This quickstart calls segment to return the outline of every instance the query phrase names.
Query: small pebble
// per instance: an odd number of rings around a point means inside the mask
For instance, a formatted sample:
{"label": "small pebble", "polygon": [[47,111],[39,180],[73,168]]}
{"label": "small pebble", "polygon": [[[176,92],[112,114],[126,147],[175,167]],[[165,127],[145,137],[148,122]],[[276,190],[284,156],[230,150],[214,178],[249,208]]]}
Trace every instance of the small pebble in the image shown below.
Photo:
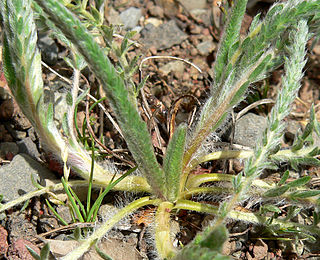
{"label": "small pebble", "polygon": [[211,41],[205,41],[197,45],[197,48],[200,54],[203,55],[207,55],[212,52],[215,48],[216,47],[214,43]]}
{"label": "small pebble", "polygon": [[154,7],[154,3],[151,1],[147,1],[146,5],[146,9],[149,10],[150,13],[151,11]]}
{"label": "small pebble", "polygon": [[156,17],[163,18],[164,16],[164,10],[159,6],[154,6],[153,8],[149,9],[150,15]]}
{"label": "small pebble", "polygon": [[188,72],[184,72],[183,75],[182,80],[184,81],[188,81],[190,78],[190,76]]}
{"label": "small pebble", "polygon": [[26,138],[27,134],[25,131],[21,131],[15,130],[15,136],[14,137],[19,140],[21,140],[25,138]]}
{"label": "small pebble", "polygon": [[199,44],[199,41],[197,36],[193,35],[192,34],[189,38],[189,39],[194,46],[195,44],[195,46]]}
{"label": "small pebble", "polygon": [[198,54],[198,50],[196,48],[192,47],[190,51],[190,53],[192,56],[196,56]]}
{"label": "small pebble", "polygon": [[317,46],[316,44],[312,50],[312,52],[316,54],[316,55],[320,55],[320,44],[317,44]]}
{"label": "small pebble", "polygon": [[141,19],[142,14],[141,10],[139,8],[131,7],[120,13],[120,18],[124,25],[124,28],[129,30],[135,28],[138,24],[140,17]]}
{"label": "small pebble", "polygon": [[0,119],[5,120],[9,120],[14,114],[17,110],[18,109],[15,109],[14,103],[13,99],[7,99],[2,102],[0,106]]}
{"label": "small pebble", "polygon": [[149,51],[150,51],[152,55],[157,55],[157,48],[155,46],[151,46],[149,49]]}
{"label": "small pebble", "polygon": [[206,35],[204,36],[209,36],[210,34],[210,32],[208,28],[204,28],[203,30],[202,28],[201,34]]}
{"label": "small pebble", "polygon": [[191,25],[190,28],[190,33],[193,34],[200,34],[202,29],[201,28],[200,26],[195,25]]}
{"label": "small pebble", "polygon": [[153,26],[157,27],[163,23],[163,21],[159,19],[152,17],[147,19],[146,19],[144,23],[145,25],[150,24],[155,25]]}
{"label": "small pebble", "polygon": [[187,49],[188,46],[186,42],[182,42],[181,45],[182,50],[183,49]]}

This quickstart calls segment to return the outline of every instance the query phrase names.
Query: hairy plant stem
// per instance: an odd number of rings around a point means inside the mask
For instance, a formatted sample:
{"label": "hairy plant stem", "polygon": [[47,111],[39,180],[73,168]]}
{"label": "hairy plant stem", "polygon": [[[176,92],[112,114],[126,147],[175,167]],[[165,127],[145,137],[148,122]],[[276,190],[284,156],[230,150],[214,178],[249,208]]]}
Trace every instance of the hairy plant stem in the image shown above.
{"label": "hairy plant stem", "polygon": [[185,171],[188,172],[192,171],[196,166],[204,162],[205,162],[213,160],[226,159],[240,159],[247,158],[251,156],[252,156],[253,152],[252,150],[247,151],[245,150],[227,150],[225,151],[220,151],[209,153],[209,154],[192,159]]}
{"label": "hairy plant stem", "polygon": [[[240,47],[242,46],[240,46],[230,60],[230,62],[232,65],[236,65],[235,64],[241,54],[242,50],[244,50]],[[262,26],[262,22],[261,21],[257,27],[256,25],[256,27],[253,31],[249,33],[247,37],[252,39],[255,36],[260,32]]]}
{"label": "hairy plant stem", "polygon": [[71,96],[72,96],[72,106],[68,109],[67,113],[69,136],[68,135],[69,143],[71,140],[72,144],[73,145],[78,144],[74,129],[74,121],[73,121],[75,110],[76,104],[76,100],[78,95],[79,87],[79,83],[81,74],[80,70],[76,69],[74,69],[73,80]]}
{"label": "hairy plant stem", "polygon": [[136,210],[141,207],[148,205],[157,205],[161,202],[160,201],[159,199],[152,200],[151,201],[149,197],[144,197],[139,199],[132,202],[122,209],[115,215],[109,220],[107,221],[100,227],[95,230],[92,235],[91,235],[83,241],[81,242],[80,246],[65,256],[60,259],[64,260],[72,260],[79,259],[83,254],[89,250],[92,245],[96,243],[118,222],[123,218]]}
{"label": "hairy plant stem", "polygon": [[233,99],[236,94],[239,90],[247,81],[250,76],[260,64],[264,61],[265,57],[271,54],[273,56],[275,55],[275,51],[271,49],[261,56],[257,62],[248,69],[236,83],[236,84],[228,94],[225,98],[223,102],[217,106],[215,111],[212,111],[213,107],[209,104],[207,109],[210,114],[205,123],[201,123],[201,127],[193,136],[189,142],[189,146],[185,152],[183,160],[183,168],[180,185],[180,192],[183,192],[188,176],[190,172],[188,167],[192,159],[207,136],[212,132],[214,127],[229,110]]}
{"label": "hairy plant stem", "polygon": [[173,243],[172,238],[170,220],[171,211],[174,205],[173,203],[169,202],[165,201],[167,202],[162,202],[158,207],[155,218],[155,235],[156,247],[160,256],[164,259],[168,259],[172,258],[175,254],[177,250],[173,247]]}
{"label": "hairy plant stem", "polygon": [[107,95],[108,99],[117,119],[129,149],[133,156],[140,170],[144,174],[152,188],[153,192],[160,198],[165,199],[165,180],[163,171],[156,158],[149,133],[146,124],[142,120],[134,104],[130,103],[130,96],[122,78],[117,72],[109,59],[97,43],[93,37],[87,30],[77,17],[67,9],[57,0],[35,0],[41,7],[48,16],[55,24],[76,47],[83,56],[90,67],[102,84],[103,88]]}
{"label": "hairy plant stem", "polygon": [[[210,161],[214,160],[233,159],[246,159],[252,156],[254,151],[252,150],[228,150],[224,151],[219,151],[208,154],[201,157],[197,157],[191,160],[191,161],[185,171],[190,172],[196,168],[199,164]],[[292,151],[288,149],[279,150],[277,153],[269,155],[269,159],[271,160],[278,161],[286,161],[291,158],[302,158],[310,153],[314,150],[315,146],[309,146],[311,147],[306,147],[301,149],[297,151]],[[188,186],[189,178],[186,184],[186,185],[187,186]]]}
{"label": "hairy plant stem", "polygon": [[[269,199],[272,204],[275,201],[281,201],[285,200],[291,203],[295,204],[299,201],[301,205],[306,207],[313,206],[318,206],[318,199],[315,194],[315,197],[299,198],[292,198],[289,194],[285,193],[280,195],[275,198],[271,198],[264,195],[264,194],[268,189],[277,187],[274,185],[269,185],[266,183],[261,183],[253,181],[252,186],[263,190],[259,190],[251,189],[248,193],[251,197],[256,198],[264,198],[267,202]],[[213,194],[220,195],[233,195],[233,189],[231,188],[210,186],[208,187],[196,187],[182,193],[180,196],[181,199],[190,199],[193,197]],[[300,188],[297,188],[296,191],[312,192],[311,188],[308,190]]]}
{"label": "hairy plant stem", "polygon": [[305,57],[305,50],[306,40],[308,37],[308,27],[306,21],[302,20],[297,26],[297,32],[291,32],[290,39],[292,41],[292,45],[288,49],[289,54],[291,55],[285,64],[285,68],[286,74],[283,78],[283,87],[277,97],[276,103],[272,110],[268,119],[268,125],[262,138],[256,146],[252,157],[249,158],[246,162],[243,173],[244,178],[237,178],[234,184],[235,193],[229,202],[222,204],[218,217],[215,221],[214,227],[220,226],[233,209],[236,204],[241,201],[242,197],[248,190],[254,180],[259,177],[263,170],[269,167],[268,161],[268,157],[275,152],[279,148],[280,142],[284,129],[284,123],[282,122],[286,116],[290,113],[291,108],[290,106],[294,100],[300,87],[300,79],[302,78],[303,72],[302,71],[306,62]]}
{"label": "hairy plant stem", "polygon": [[192,188],[198,187],[202,184],[207,182],[211,182],[224,181],[231,182],[235,176],[234,175],[218,173],[209,173],[207,174],[199,174],[201,175],[195,174],[191,174],[188,179],[188,183],[187,181],[186,186],[187,191],[188,191]]}
{"label": "hairy plant stem", "polygon": [[[218,207],[211,205],[188,200],[178,200],[173,209],[174,210],[181,209],[194,211],[211,214],[218,215],[219,209]],[[228,216],[229,219],[233,219],[237,221],[241,220],[242,221],[251,223],[259,225],[268,223],[271,218],[264,217],[254,213],[244,212],[242,211],[230,210]],[[311,233],[315,234],[320,235],[320,228],[310,225],[305,225],[285,220],[277,219],[272,219],[271,225],[279,225],[283,228],[296,228],[303,231],[304,230]],[[218,226],[216,225],[223,222],[220,220],[216,220],[213,226]]]}

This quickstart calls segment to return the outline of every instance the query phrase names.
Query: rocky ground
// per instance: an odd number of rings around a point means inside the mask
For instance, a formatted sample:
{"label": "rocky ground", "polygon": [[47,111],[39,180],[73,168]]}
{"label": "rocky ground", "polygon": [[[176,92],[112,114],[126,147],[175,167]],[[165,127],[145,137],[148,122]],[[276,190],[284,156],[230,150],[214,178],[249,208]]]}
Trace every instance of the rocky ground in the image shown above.
{"label": "rocky ground", "polygon": [[[176,59],[168,58],[153,58],[145,61],[142,71],[143,76],[149,75],[149,79],[144,89],[146,99],[157,120],[159,128],[166,128],[171,107],[181,96],[183,101],[176,116],[177,121],[187,120],[198,102],[203,102],[207,95],[212,77],[212,68],[223,23],[221,11],[214,0],[183,0],[181,5],[172,0],[139,1],[135,0],[110,1],[106,11],[106,18],[110,24],[123,24],[123,30],[135,30],[139,32],[133,39],[139,44],[128,53],[133,56],[141,53],[143,57],[158,56],[173,56],[193,63],[196,67]],[[30,174],[47,183],[59,179],[59,168],[43,150],[36,133],[13,100],[2,73],[0,75],[0,192],[5,202],[18,198],[20,195],[36,189],[31,182]],[[42,197],[31,200],[26,209],[19,211],[19,207],[0,213],[0,259],[33,259],[25,249],[25,244],[38,251],[43,244],[44,238],[52,241],[52,251],[57,255],[65,255],[67,249],[76,246],[76,242],[71,240],[67,241],[68,229],[62,229],[60,224],[46,206]],[[256,228],[245,224],[231,223],[229,228],[232,235],[223,252],[237,259],[298,259],[312,257],[320,260],[320,247],[314,250],[306,249],[301,243],[294,247],[285,241],[262,240],[258,237]],[[101,246],[114,260],[127,259],[128,255],[132,255],[131,259],[153,259],[148,230],[148,214],[152,214],[153,208],[137,213],[131,218],[118,225]],[[315,44],[309,52],[309,60],[302,88],[289,118],[283,145],[285,146],[293,141],[294,133],[306,124],[311,103],[315,103],[317,116],[320,120],[319,100],[320,68],[320,44]],[[272,104],[268,104],[253,108],[242,116],[234,125],[234,136],[232,142],[242,147],[253,147],[257,137],[263,130],[266,123],[266,115]],[[39,33],[39,44],[44,62],[62,75],[71,75],[69,71],[64,71],[66,67],[63,58],[66,54],[65,47],[58,41],[52,39],[45,33]],[[250,104],[263,98],[274,98],[277,93],[282,72],[281,68],[271,75],[269,79],[256,85],[252,90],[247,102],[240,105],[235,112],[238,113]],[[196,231],[201,231],[209,216],[192,213],[181,212],[179,216],[180,231],[177,240],[184,244],[192,239]],[[55,117],[60,119],[65,110],[63,102],[59,102],[65,95],[67,90],[66,83],[57,76],[44,67],[44,78],[48,87],[54,90],[56,103]],[[254,14],[258,12],[265,13],[272,1],[249,1],[249,7],[243,23],[242,33],[245,34]],[[124,142],[119,138],[108,122],[104,122],[104,132],[108,146],[112,149],[125,148]],[[101,217],[111,212],[115,206],[123,204],[126,199],[123,194],[111,194],[118,197],[120,202],[104,205],[100,210]],[[223,162],[198,170],[219,172],[223,170]],[[158,140],[154,135],[153,144],[160,152],[167,140]],[[58,206],[58,212],[71,222],[68,210],[65,206]],[[317,169],[309,169],[315,177],[314,187],[319,187],[320,174]],[[234,161],[229,171],[240,172],[242,166],[240,162]],[[230,130],[223,133],[221,140],[225,143],[230,142]],[[85,259],[100,259],[92,251]],[[101,121],[97,120],[96,130],[102,125]],[[85,113],[80,111],[79,124]],[[100,117],[100,112],[96,111],[92,116]]]}

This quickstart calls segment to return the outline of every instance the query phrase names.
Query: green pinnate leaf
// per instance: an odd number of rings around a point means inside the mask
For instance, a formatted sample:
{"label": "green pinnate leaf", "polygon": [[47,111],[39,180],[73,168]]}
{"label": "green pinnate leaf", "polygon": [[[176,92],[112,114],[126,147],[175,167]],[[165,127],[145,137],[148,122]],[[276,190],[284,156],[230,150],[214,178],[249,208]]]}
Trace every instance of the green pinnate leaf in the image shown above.
{"label": "green pinnate leaf", "polygon": [[46,122],[45,120],[46,125],[51,125],[55,124],[53,122],[54,116],[53,118],[54,110],[53,105],[54,104],[50,103],[48,105],[46,117]]}
{"label": "green pinnate leaf", "polygon": [[204,238],[199,244],[200,246],[208,248],[212,250],[212,251],[221,252],[224,242],[227,240],[228,236],[228,232],[225,226],[223,225],[221,225],[211,230],[209,226],[208,230],[204,232],[207,233]]}
{"label": "green pinnate leaf", "polygon": [[288,170],[286,171],[285,171],[280,180],[278,184],[278,186],[280,186],[284,184],[285,184],[285,183],[289,177],[289,170]]}
{"label": "green pinnate leaf", "polygon": [[68,106],[72,106],[73,104],[73,98],[71,93],[69,92],[67,92],[66,97],[66,102]]}
{"label": "green pinnate leaf", "polygon": [[95,0],[95,2],[97,9],[100,9],[104,4],[106,0]]}
{"label": "green pinnate leaf", "polygon": [[249,45],[252,39],[250,37],[246,37],[248,38],[244,38],[246,39],[242,41],[244,42],[241,43],[241,49],[246,49]]}
{"label": "green pinnate leaf", "polygon": [[240,173],[236,176],[234,177],[232,182],[234,190],[235,190],[235,193],[237,193],[241,190],[241,186],[243,177],[242,172]]}
{"label": "green pinnate leaf", "polygon": [[304,176],[306,177],[302,177],[287,184],[285,185],[288,186],[290,188],[300,187],[303,186],[308,183],[311,179],[311,177],[309,176]]}
{"label": "green pinnate leaf", "polygon": [[318,224],[319,222],[320,224],[320,212],[318,212],[314,211],[313,214],[313,226],[317,226]]}
{"label": "green pinnate leaf", "polygon": [[278,187],[273,189],[268,190],[264,195],[264,196],[269,197],[277,197],[283,195],[287,190],[288,192],[289,188],[288,186],[280,186],[282,187]]}
{"label": "green pinnate leaf", "polygon": [[[236,1],[231,14],[224,33],[222,37],[221,44],[217,54],[216,62],[215,63],[214,72],[216,80],[216,84],[219,85],[221,84],[225,67],[228,63],[228,55],[230,50],[234,44],[236,42],[239,40],[241,23],[246,9],[247,0],[241,1]],[[212,91],[216,91],[213,88]]]}
{"label": "green pinnate leaf", "polygon": [[181,124],[175,131],[168,145],[167,151],[164,160],[163,167],[166,179],[167,199],[170,201],[175,201],[177,197],[179,190],[180,177],[182,172],[182,160],[184,153],[187,129],[187,125]]}
{"label": "green pinnate leaf", "polygon": [[316,158],[312,157],[306,157],[308,156],[304,157],[289,158],[289,161],[294,170],[298,170],[299,169],[299,165],[304,166],[302,165],[316,166],[320,166],[320,160]]}
{"label": "green pinnate leaf", "polygon": [[[59,2],[53,0],[35,0],[43,9],[48,16],[74,45],[83,56],[91,69],[100,81],[105,92],[110,102],[128,146],[140,170],[145,176],[155,192],[160,197],[164,198],[165,184],[165,180],[163,172],[155,156],[150,136],[148,132],[146,124],[142,120],[134,104],[130,102],[127,89],[123,81],[108,58],[93,37],[87,30],[83,24],[67,9]],[[59,12],[59,16],[55,15]]]}
{"label": "green pinnate leaf", "polygon": [[111,48],[112,46],[114,30],[114,28],[111,24],[111,26],[102,25],[101,28],[102,32],[103,30],[104,38],[108,47]]}
{"label": "green pinnate leaf", "polygon": [[238,49],[240,45],[240,42],[238,41],[234,43],[231,47],[228,53],[228,60],[231,60],[233,56]]}
{"label": "green pinnate leaf", "polygon": [[46,243],[43,247],[40,252],[40,258],[41,260],[45,260],[49,259],[50,252],[50,248],[49,243]]}
{"label": "green pinnate leaf", "polygon": [[112,258],[101,250],[97,245],[96,243],[95,248],[95,249],[98,254],[102,259],[107,260],[112,260]]}
{"label": "green pinnate leaf", "polygon": [[74,69],[76,68],[76,67],[73,60],[67,57],[62,58],[64,59],[64,60],[67,64],[69,66]]}
{"label": "green pinnate leaf", "polygon": [[247,90],[250,83],[249,81],[248,81],[244,83],[239,89],[233,97],[230,103],[230,106],[232,106],[236,104],[241,100],[243,99],[243,97]]}
{"label": "green pinnate leaf", "polygon": [[103,23],[103,17],[99,11],[93,6],[91,6],[90,9],[91,13],[95,20],[95,23],[98,25]]}
{"label": "green pinnate leaf", "polygon": [[249,30],[249,34],[251,33],[255,30],[257,26],[260,22],[261,13],[258,13],[253,19],[250,25]]}
{"label": "green pinnate leaf", "polygon": [[267,212],[281,213],[281,210],[279,209],[280,208],[274,205],[268,204],[269,205],[265,205],[262,207],[262,211]]}
{"label": "green pinnate leaf", "polygon": [[76,227],[74,230],[73,234],[74,238],[76,241],[80,241],[82,238],[81,231],[80,227]]}
{"label": "green pinnate leaf", "polygon": [[62,128],[64,132],[67,136],[70,134],[68,121],[69,121],[67,114],[68,113],[64,113],[62,120]]}
{"label": "green pinnate leaf", "polygon": [[[37,114],[36,107],[41,98],[43,86],[41,67],[41,61],[40,54],[36,46],[37,38],[37,34],[33,18],[33,14],[30,0],[17,1],[13,2],[9,0],[1,1],[0,8],[3,19],[4,45],[4,66],[9,86],[20,106],[33,124],[38,116]],[[12,80],[14,76],[18,80]],[[27,100],[33,101],[28,103]]]}
{"label": "green pinnate leaf", "polygon": [[308,156],[312,156],[312,157],[316,156],[320,154],[320,150],[319,147],[314,147],[314,148],[310,153],[309,151]]}
{"label": "green pinnate leaf", "polygon": [[138,85],[136,91],[136,95],[138,95],[139,91],[142,89],[149,78],[149,75],[146,76],[146,77],[142,79],[140,83]]}
{"label": "green pinnate leaf", "polygon": [[287,215],[285,219],[288,220],[289,220],[295,217],[301,212],[301,208],[300,208],[296,206],[292,206],[290,207],[289,208],[289,209],[287,213]]}
{"label": "green pinnate leaf", "polygon": [[270,54],[266,56],[263,60],[251,74],[249,80],[252,82],[256,80],[259,76],[265,72],[265,69],[268,65],[272,58],[272,55]]}
{"label": "green pinnate leaf", "polygon": [[128,48],[129,48],[128,39],[126,38],[124,38],[121,44],[121,46],[119,52],[120,55],[118,56],[120,57],[125,54]]}
{"label": "green pinnate leaf", "polygon": [[311,190],[307,191],[298,191],[290,194],[290,197],[293,199],[303,199],[316,196],[320,195],[320,191],[318,190]]}
{"label": "green pinnate leaf", "polygon": [[277,4],[279,5],[275,5],[270,8],[265,18],[266,20],[271,19],[278,13],[282,11],[284,7],[283,8],[283,4]]}
{"label": "green pinnate leaf", "polygon": [[89,94],[90,90],[88,87],[86,90],[85,90],[77,97],[75,105],[76,104],[77,105]]}
{"label": "green pinnate leaf", "polygon": [[5,77],[7,81],[9,86],[15,86],[16,84],[17,77],[16,76],[15,68],[14,68],[10,54],[9,45],[6,35],[4,33],[3,38],[3,63],[4,63],[3,65]]}
{"label": "green pinnate leaf", "polygon": [[27,249],[33,258],[37,260],[42,260],[41,257],[37,254],[38,253],[34,251],[31,247],[27,246],[26,247]]}
{"label": "green pinnate leaf", "polygon": [[181,250],[173,260],[182,260],[186,259],[191,260],[212,260],[217,259],[223,260],[230,259],[229,257],[221,255],[220,253],[222,249],[224,242],[228,239],[228,234],[227,229],[222,225],[220,225],[215,228],[211,227],[207,227],[203,233],[196,236],[194,240],[188,245]]}
{"label": "green pinnate leaf", "polygon": [[126,32],[126,33],[124,38],[129,39],[133,38],[137,33],[136,31],[130,31]]}

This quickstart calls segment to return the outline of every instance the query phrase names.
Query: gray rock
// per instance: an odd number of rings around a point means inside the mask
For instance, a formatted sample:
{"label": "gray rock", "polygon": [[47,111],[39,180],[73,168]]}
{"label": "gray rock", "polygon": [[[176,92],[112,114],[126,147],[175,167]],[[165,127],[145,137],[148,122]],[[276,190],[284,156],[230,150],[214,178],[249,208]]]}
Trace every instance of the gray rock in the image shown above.
{"label": "gray rock", "polygon": [[68,206],[62,205],[58,205],[56,209],[57,213],[68,223],[72,223],[72,218],[70,214],[70,210]]}
{"label": "gray rock", "polygon": [[185,8],[189,11],[191,11],[195,9],[205,9],[207,4],[207,0],[196,0],[198,1],[192,0],[178,0],[183,6]]}
{"label": "gray rock", "polygon": [[183,73],[184,69],[184,63],[181,61],[172,61],[160,67],[159,70],[162,74],[167,75],[171,72],[176,72]]}
{"label": "gray rock", "polygon": [[137,32],[135,33],[140,33],[140,31],[144,28],[140,26],[137,26],[135,27],[131,30]]}
{"label": "gray rock", "polygon": [[147,19],[144,21],[145,26],[146,25],[149,24],[149,23],[156,27],[157,27],[163,23],[163,21],[159,19],[152,17]]}
{"label": "gray rock", "polygon": [[313,48],[312,50],[314,54],[315,53],[316,55],[320,55],[320,44],[316,44]]}
{"label": "gray rock", "polygon": [[2,87],[0,89],[0,99],[3,100],[7,100],[12,98],[11,94],[10,93],[6,88]]}
{"label": "gray rock", "polygon": [[207,27],[212,26],[212,13],[210,9],[195,9],[191,11],[191,14],[197,19],[202,21]]}
{"label": "gray rock", "polygon": [[141,19],[142,14],[141,10],[139,8],[131,7],[120,13],[120,18],[121,20],[124,25],[124,29],[131,29],[135,28],[138,24],[140,17]]}
{"label": "gray rock", "polygon": [[17,144],[19,148],[19,153],[22,153],[27,154],[31,157],[36,160],[40,160],[40,154],[35,143],[32,141],[31,137],[27,137],[23,139],[22,140],[17,142]]}
{"label": "gray rock", "polygon": [[34,129],[35,128],[31,128],[27,130],[28,136],[28,138],[29,136],[34,143],[37,139],[37,134]]}
{"label": "gray rock", "polygon": [[122,22],[119,14],[115,9],[111,7],[108,14],[107,18],[106,18],[110,24],[117,25],[122,24]]}
{"label": "gray rock", "polygon": [[[8,122],[4,122],[5,129],[9,132],[12,137],[17,140],[20,140],[26,137],[27,133],[24,131],[17,130],[20,129],[22,128],[18,126],[18,129],[15,125]],[[30,121],[26,121],[25,123],[29,122]],[[23,121],[22,119],[21,122]],[[22,124],[24,124],[23,122]]]}
{"label": "gray rock", "polygon": [[20,213],[16,212],[15,213],[9,216],[9,219],[7,223],[7,230],[10,230],[9,237],[10,241],[13,241],[19,239],[17,238],[31,239],[35,236],[37,235],[36,228],[36,227],[33,223],[29,221],[24,213],[18,214]]}
{"label": "gray rock", "polygon": [[256,144],[264,130],[266,126],[267,120],[265,117],[257,115],[252,113],[248,113],[242,117],[236,122],[235,126],[234,143],[246,146],[253,148]]}
{"label": "gray rock", "polygon": [[16,130],[15,133],[14,138],[18,140],[21,140],[27,136],[27,133],[24,131],[20,131]]}
{"label": "gray rock", "polygon": [[41,185],[45,185],[44,184],[43,180],[47,178],[52,178],[52,174],[49,170],[39,163],[34,160],[29,156],[25,154],[17,154],[13,159],[10,164],[0,167],[0,192],[4,197],[4,201],[10,201],[18,198],[19,196],[32,191],[37,190],[33,185],[31,181],[31,175],[33,175],[35,180],[40,180]]}
{"label": "gray rock", "polygon": [[50,231],[53,229],[59,228],[60,224],[58,223],[60,223],[56,217],[52,215],[53,216],[45,216],[38,218],[37,227],[38,231],[39,229],[41,233],[42,233]]}
{"label": "gray rock", "polygon": [[0,143],[0,157],[2,157],[6,155],[8,153],[12,153],[13,155],[17,155],[19,151],[19,149],[16,143],[12,142],[3,142],[5,143]]}
{"label": "gray rock", "polygon": [[151,16],[162,18],[164,17],[164,12],[163,8],[162,8],[159,6],[155,6],[151,8],[150,9],[149,11]]}
{"label": "gray rock", "polygon": [[299,122],[298,122],[294,120],[289,120],[286,124],[286,126],[284,134],[284,140],[286,144],[292,145],[295,138],[295,136],[301,129]]}
{"label": "gray rock", "polygon": [[39,34],[38,45],[41,51],[41,56],[44,62],[48,64],[49,65],[55,65],[58,59],[58,54],[59,50],[57,45],[56,45],[55,41],[46,34]]}
{"label": "gray rock", "polygon": [[[137,249],[137,241],[133,240],[126,241],[123,239],[110,238],[106,239],[103,239],[100,241],[98,246],[101,251],[106,253],[111,259],[121,259],[140,260],[145,259],[139,253]],[[101,259],[95,250],[91,250],[83,256],[83,260],[96,259]]]}
{"label": "gray rock", "polygon": [[210,41],[205,41],[201,43],[196,46],[198,50],[201,55],[209,55],[214,49],[215,51],[216,46],[213,42],[213,41],[208,40]]}
{"label": "gray rock", "polygon": [[149,48],[153,46],[158,50],[163,50],[171,47],[174,45],[180,44],[183,41],[189,36],[179,29],[174,20],[170,20],[169,22],[162,24],[157,27],[156,27],[151,24],[147,24],[143,30],[141,31],[141,35],[144,43],[147,48]]}

